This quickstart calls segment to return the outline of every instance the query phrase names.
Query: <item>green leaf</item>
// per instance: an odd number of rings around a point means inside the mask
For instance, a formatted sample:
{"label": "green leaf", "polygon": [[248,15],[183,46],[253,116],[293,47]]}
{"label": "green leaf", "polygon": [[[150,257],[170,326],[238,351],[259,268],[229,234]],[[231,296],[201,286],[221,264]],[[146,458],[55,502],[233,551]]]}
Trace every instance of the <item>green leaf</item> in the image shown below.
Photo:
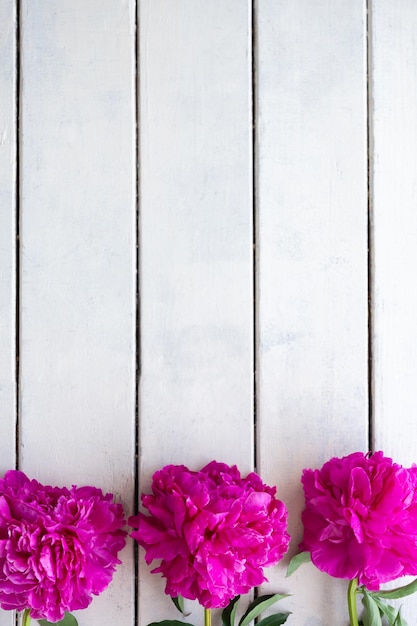
{"label": "green leaf", "polygon": [[222,626],[234,626],[236,612],[237,608],[237,604],[241,596],[238,595],[230,601],[228,605],[224,609],[221,614],[222,620]]}
{"label": "green leaf", "polygon": [[290,594],[271,594],[258,597],[255,601],[251,603],[244,615],[242,617],[239,623],[239,626],[247,626],[254,619],[264,610],[281,599],[286,597]]}
{"label": "green leaf", "polygon": [[311,561],[311,555],[309,551],[305,551],[295,555],[291,560],[289,564],[287,569],[286,576],[287,577],[291,576],[302,564]]}
{"label": "green leaf", "polygon": [[176,596],[178,597],[171,597],[171,599],[174,604],[178,610],[180,612],[181,612],[184,617],[186,617],[191,614],[185,612],[184,603],[184,598],[180,595]]}
{"label": "green leaf", "polygon": [[377,605],[381,613],[383,613],[387,619],[390,626],[394,626],[398,615],[398,609],[385,603],[379,598],[371,594],[370,594]]}
{"label": "green leaf", "polygon": [[375,596],[386,599],[397,599],[405,597],[412,594],[417,591],[417,578],[409,584],[408,585],[390,590],[382,591],[380,590],[376,592],[371,592],[370,595]]}
{"label": "green leaf", "polygon": [[189,623],[176,620],[162,620],[164,621],[150,623],[148,626],[191,626]]}
{"label": "green leaf", "polygon": [[42,626],[78,626],[78,623],[76,619],[72,614],[68,613],[66,613],[63,619],[63,620],[53,623],[42,619],[37,621]]}
{"label": "green leaf", "polygon": [[401,613],[401,609],[399,609],[398,612],[397,617],[394,623],[394,626],[408,626],[408,625],[406,621],[402,616]]}
{"label": "green leaf", "polygon": [[363,616],[363,620],[366,626],[382,626],[382,622],[380,612],[377,604],[374,598],[364,590],[363,593],[363,599],[362,601],[365,608],[365,613]]}
{"label": "green leaf", "polygon": [[257,621],[257,626],[279,626],[285,623],[290,613],[276,613],[262,619],[258,622]]}
{"label": "green leaf", "polygon": [[178,611],[184,614],[184,601],[183,597],[179,595],[180,596],[174,597],[171,596],[171,599]]}

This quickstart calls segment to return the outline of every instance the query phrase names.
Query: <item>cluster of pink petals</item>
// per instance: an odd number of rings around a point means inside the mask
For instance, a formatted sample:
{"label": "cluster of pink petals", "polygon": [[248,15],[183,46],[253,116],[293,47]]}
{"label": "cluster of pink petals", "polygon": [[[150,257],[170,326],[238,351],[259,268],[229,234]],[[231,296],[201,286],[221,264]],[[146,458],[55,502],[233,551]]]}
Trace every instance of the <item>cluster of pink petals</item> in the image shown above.
{"label": "cluster of pink petals", "polygon": [[263,573],[263,567],[272,565],[282,558],[288,548],[289,538],[287,531],[287,511],[283,503],[275,498],[276,489],[263,484],[259,476],[253,473],[242,479],[236,466],[230,466],[213,461],[198,472],[190,471],[186,466],[168,465],[153,475],[152,494],[142,496],[142,503],[148,509],[150,517],[141,513],[129,520],[129,524],[138,529],[131,534],[146,551],[146,563],[151,563],[155,559],[161,559],[160,565],[152,571],[160,573],[166,578],[165,592],[174,597],[180,595],[189,599],[197,599],[204,608],[225,607],[234,596],[245,593],[266,580]]}
{"label": "cluster of pink petals", "polygon": [[380,584],[406,574],[417,575],[417,467],[406,469],[384,456],[382,452],[376,452],[370,456],[358,452],[342,458],[332,458],[319,470],[304,469],[302,480],[305,492],[306,506],[302,516],[304,525],[304,538],[299,548],[310,551],[313,563],[321,570],[335,577],[353,579],[357,577],[360,583],[372,590],[379,589]]}
{"label": "cluster of pink petals", "polygon": [[62,620],[65,612],[87,607],[92,599],[92,594],[97,595],[107,587],[110,582],[118,560],[117,553],[124,547],[126,531],[122,530],[125,522],[122,506],[114,503],[111,494],[103,495],[102,491],[93,487],[74,487],[70,489],[45,486],[34,480],[29,480],[23,472],[11,470],[0,481],[0,606],[5,609],[29,610],[34,619],[46,619],[52,622]]}

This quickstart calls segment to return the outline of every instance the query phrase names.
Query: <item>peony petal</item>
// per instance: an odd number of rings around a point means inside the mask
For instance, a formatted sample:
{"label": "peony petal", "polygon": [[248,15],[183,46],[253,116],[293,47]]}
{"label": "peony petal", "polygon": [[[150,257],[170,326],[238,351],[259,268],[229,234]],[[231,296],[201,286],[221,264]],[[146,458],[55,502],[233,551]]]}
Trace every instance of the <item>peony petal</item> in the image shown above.
{"label": "peony petal", "polygon": [[414,574],[417,554],[417,476],[415,468],[405,469],[386,457],[380,451],[371,456],[357,453],[341,458],[334,458],[324,464],[321,470],[304,470],[302,479],[307,507],[302,515],[304,526],[304,537],[300,547],[311,552],[312,558],[317,567],[333,576],[350,579],[358,575],[360,584],[366,584],[369,589],[378,589],[381,582],[386,582],[404,574]]}
{"label": "peony petal", "polygon": [[[149,510],[150,516],[139,515],[128,522],[137,529],[131,534],[146,550],[145,558],[148,563],[155,558],[162,558],[161,563],[152,572],[162,574],[166,579],[166,593],[197,599],[205,608],[224,607],[237,594],[249,591],[254,585],[264,582],[263,565],[276,563],[288,550],[289,538],[287,531],[287,511],[283,503],[273,497],[277,489],[264,485],[259,477],[254,472],[246,478],[241,477],[237,467],[212,461],[197,473],[182,466],[167,466],[155,473],[152,484],[152,494],[142,494],[142,504]],[[173,537],[184,539],[181,543],[175,544]]]}
{"label": "peony petal", "polygon": [[71,488],[71,489],[46,486],[34,480],[30,481],[23,473],[11,470],[0,481],[0,604],[4,608],[21,610],[28,607],[33,618],[54,621],[62,618],[65,612],[88,606],[92,599],[92,594],[100,592],[109,584],[118,561],[117,553],[125,544],[124,515],[122,506],[113,502],[113,497],[94,487]]}

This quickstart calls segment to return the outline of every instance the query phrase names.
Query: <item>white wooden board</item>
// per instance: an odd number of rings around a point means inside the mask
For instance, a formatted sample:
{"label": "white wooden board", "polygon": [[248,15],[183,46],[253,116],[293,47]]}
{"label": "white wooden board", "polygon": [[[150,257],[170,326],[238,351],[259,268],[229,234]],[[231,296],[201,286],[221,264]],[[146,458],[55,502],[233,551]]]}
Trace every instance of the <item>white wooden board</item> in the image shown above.
{"label": "white wooden board", "polygon": [[[110,0],[76,0],[71,2],[24,0],[21,8],[22,30],[22,159],[21,204],[22,217],[21,352],[21,467],[32,477],[59,484],[92,484],[116,494],[130,513],[132,509],[134,479],[135,367],[135,124],[135,27],[134,2],[114,2]],[[79,626],[132,624],[134,584],[131,541],[123,554],[124,566],[119,569],[111,587],[79,616]]]}
{"label": "white wooden board", "polygon": [[373,184],[374,362],[375,445],[400,462],[410,464],[417,461],[417,448],[409,443],[417,438],[417,396],[416,389],[417,369],[417,293],[415,287],[415,269],[417,262],[417,171],[416,167],[417,149],[417,87],[416,64],[417,45],[415,38],[417,23],[417,8],[415,2],[404,0],[394,7],[385,0],[373,3],[373,127],[374,131]]}
{"label": "white wooden board", "polygon": [[[304,502],[300,478],[304,467],[318,468],[329,458],[367,449],[368,418],[367,375],[367,157],[366,108],[366,36],[365,1],[347,0],[335,3],[331,0],[259,0],[257,18],[258,94],[257,98],[258,246],[257,276],[259,301],[258,430],[258,468],[265,481],[278,485],[278,492],[290,509],[291,556],[297,552],[297,546],[302,537],[300,517]],[[290,621],[294,626],[340,624],[347,623],[346,584],[329,578],[306,565],[291,579],[283,580],[288,557],[283,566],[270,572],[270,590],[295,594],[282,605],[295,612]]]}
{"label": "white wooden board", "polygon": [[[0,179],[0,405],[1,409],[0,420],[0,474],[15,467],[16,382],[16,323],[16,252],[15,247],[16,227],[16,106],[15,101],[16,85],[15,81],[16,73],[16,21],[14,2],[3,0],[0,4]],[[10,626],[14,621],[13,613],[0,611],[0,626]]]}
{"label": "white wooden board", "polygon": [[15,46],[15,16],[14,3],[9,1],[0,3],[0,54],[2,61],[0,67],[0,320],[0,403],[2,413],[0,423],[0,463],[2,472],[15,466],[15,457],[16,383],[15,336],[16,308],[16,248],[16,200],[15,196],[16,182],[16,115],[15,94],[16,90],[15,75],[16,69]]}
{"label": "white wooden board", "polygon": [[[417,4],[411,0],[402,0],[394,5],[386,0],[372,2],[372,47],[373,81],[372,85],[373,169],[373,285],[374,445],[396,461],[407,466],[417,462],[417,332],[416,328],[417,310],[417,294],[415,286],[415,269],[417,265],[417,168],[417,79],[416,70],[417,44],[415,35],[417,28]],[[417,597],[403,600],[404,613],[410,624],[414,624],[417,611]]]}
{"label": "white wooden board", "polygon": [[[182,463],[197,470],[212,459],[237,464],[244,474],[251,470],[253,461],[253,384],[251,126],[251,64],[250,3],[242,0],[225,0],[221,2],[194,1],[144,0],[139,3],[140,47],[140,238],[141,332],[140,439],[140,491],[149,490],[151,474],[167,463]],[[154,620],[175,618],[175,609],[168,598],[163,598],[164,583],[159,577],[150,575],[140,550],[139,624],[145,625]],[[202,624],[202,609],[190,616],[191,623]]]}
{"label": "white wooden board", "polygon": [[[265,482],[278,485],[278,494],[290,508],[291,557],[303,535],[299,516],[304,505],[300,478],[303,467],[319,467],[330,457],[368,448],[368,308],[366,8],[369,4],[371,193],[373,445],[406,465],[416,461],[417,298],[412,280],[416,259],[417,5],[414,0],[339,0],[211,0],[21,0],[20,167],[20,276],[16,261],[16,102],[15,0],[0,0],[0,434],[1,470],[15,466],[16,345],[20,346],[20,465],[30,476],[56,484],[90,483],[116,493],[129,514],[133,510],[135,449],[136,229],[136,105],[139,111],[139,284],[140,288],[139,491],[148,491],[153,471],[168,463],[183,463],[196,470],[211,459],[237,464],[244,474],[256,466]],[[139,584],[136,590],[131,540],[111,588],[78,616],[80,626],[146,625],[155,620],[180,617],[163,591],[164,581],[150,573],[139,550]],[[292,610],[291,626],[347,624],[346,585],[305,566],[289,581],[283,578],[288,559],[270,572],[268,590],[294,593],[280,607]],[[255,160],[256,280],[253,284],[252,129],[252,3],[255,17]],[[16,286],[20,282],[20,336],[16,343]],[[201,626],[204,615],[189,602],[190,623]],[[403,601],[411,625],[417,612],[416,601]],[[136,16],[138,20],[138,78],[136,94],[135,60]],[[11,626],[12,614],[0,611],[0,626]],[[254,427],[254,364],[256,371],[256,442]]]}

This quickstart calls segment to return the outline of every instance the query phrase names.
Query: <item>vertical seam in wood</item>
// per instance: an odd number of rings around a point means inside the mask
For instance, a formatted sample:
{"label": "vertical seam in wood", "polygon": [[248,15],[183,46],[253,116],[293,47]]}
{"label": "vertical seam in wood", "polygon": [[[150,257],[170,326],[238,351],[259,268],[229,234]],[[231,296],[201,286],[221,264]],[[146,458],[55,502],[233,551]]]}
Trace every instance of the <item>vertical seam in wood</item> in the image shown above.
{"label": "vertical seam in wood", "polygon": [[16,0],[15,7],[15,121],[15,466],[17,470],[20,466],[20,96],[20,81],[21,77],[20,64],[20,0]]}
{"label": "vertical seam in wood", "polygon": [[[253,342],[252,346],[253,354],[253,455],[254,471],[258,471],[259,456],[258,449],[258,437],[259,431],[257,423],[257,417],[258,413],[257,409],[258,371],[258,337],[257,290],[257,235],[258,231],[257,226],[257,86],[256,82],[257,78],[256,72],[257,62],[256,13],[256,0],[251,0],[250,5],[250,24],[251,34],[250,38],[251,54],[251,120],[252,124],[251,141],[252,154],[251,155],[252,177],[252,262],[253,266],[252,291],[253,307],[252,311],[253,319]],[[259,596],[259,588],[255,587],[253,590],[253,599],[256,600]]]}
{"label": "vertical seam in wood", "polygon": [[[135,78],[134,82],[135,132],[135,205],[136,213],[135,217],[136,229],[135,237],[136,253],[135,257],[136,267],[136,279],[135,283],[136,291],[135,332],[136,365],[135,382],[135,443],[134,474],[134,514],[136,515],[138,511],[139,491],[139,392],[141,361],[141,351],[140,342],[141,338],[140,327],[140,303],[139,278],[140,260],[139,247],[140,219],[140,207],[139,200],[140,196],[139,157],[139,8],[138,4],[139,0],[134,0],[134,56]],[[134,542],[134,568],[135,572],[134,595],[134,626],[138,626],[139,620],[139,591],[138,587],[139,581],[139,560],[138,545],[136,541]]]}
{"label": "vertical seam in wood", "polygon": [[368,275],[368,447],[371,452],[374,448],[374,415],[373,394],[374,390],[373,379],[374,375],[373,368],[373,255],[374,253],[373,244],[373,162],[372,158],[373,148],[372,89],[372,27],[371,0],[366,0],[366,67],[367,71],[366,94],[367,126],[367,213]]}
{"label": "vertical seam in wood", "polygon": [[[257,279],[258,257],[258,245],[257,238],[258,234],[257,211],[257,160],[258,156],[257,149],[257,40],[257,0],[251,0],[251,15],[250,19],[251,25],[251,89],[252,105],[251,109],[252,119],[252,211],[253,263],[253,450],[254,470],[258,471],[260,464],[259,430],[258,425],[258,375],[259,371],[258,364],[258,330],[259,326],[258,321],[258,283]],[[253,599],[255,600],[259,597],[260,589],[256,586],[253,591]]]}
{"label": "vertical seam in wood", "polygon": [[257,470],[258,462],[258,450],[257,439],[258,435],[257,422],[257,396],[258,382],[257,378],[258,372],[258,342],[257,338],[258,328],[257,305],[257,143],[256,139],[257,127],[256,119],[257,113],[257,100],[256,71],[257,53],[256,46],[257,42],[256,37],[256,0],[251,0],[251,15],[250,19],[251,27],[251,92],[252,138],[252,239],[253,249],[252,253],[253,271],[253,451],[254,469]]}

